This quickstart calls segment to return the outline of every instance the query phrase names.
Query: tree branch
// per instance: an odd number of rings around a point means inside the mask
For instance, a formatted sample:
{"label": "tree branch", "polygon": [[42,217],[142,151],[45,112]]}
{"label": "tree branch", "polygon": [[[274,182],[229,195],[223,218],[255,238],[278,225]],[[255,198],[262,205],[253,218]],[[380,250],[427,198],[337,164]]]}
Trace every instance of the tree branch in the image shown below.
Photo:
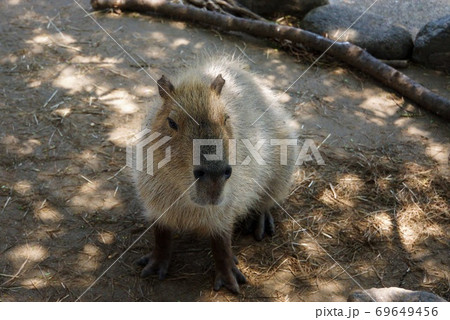
{"label": "tree branch", "polygon": [[245,19],[203,10],[190,6],[174,4],[164,0],[91,0],[92,7],[96,10],[114,8],[126,11],[149,12],[181,20],[202,23],[228,31],[240,31],[258,37],[277,39],[286,39],[296,43],[300,43],[309,48],[321,52],[325,52],[371,76],[426,109],[450,121],[450,101],[436,94],[397,70],[380,61],[359,47],[347,42],[336,42],[321,36],[301,29],[268,22]]}

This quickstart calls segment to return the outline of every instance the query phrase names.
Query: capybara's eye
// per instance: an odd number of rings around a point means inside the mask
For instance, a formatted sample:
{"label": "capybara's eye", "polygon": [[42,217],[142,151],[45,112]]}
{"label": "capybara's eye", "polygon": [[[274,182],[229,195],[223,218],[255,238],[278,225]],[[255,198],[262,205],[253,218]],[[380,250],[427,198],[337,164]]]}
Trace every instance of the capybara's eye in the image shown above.
{"label": "capybara's eye", "polygon": [[170,127],[171,128],[175,130],[178,130],[178,126],[174,120],[168,117],[168,119],[167,117],[168,123]]}
{"label": "capybara's eye", "polygon": [[227,114],[226,116],[225,114],[224,125],[227,124],[227,120],[230,118]]}

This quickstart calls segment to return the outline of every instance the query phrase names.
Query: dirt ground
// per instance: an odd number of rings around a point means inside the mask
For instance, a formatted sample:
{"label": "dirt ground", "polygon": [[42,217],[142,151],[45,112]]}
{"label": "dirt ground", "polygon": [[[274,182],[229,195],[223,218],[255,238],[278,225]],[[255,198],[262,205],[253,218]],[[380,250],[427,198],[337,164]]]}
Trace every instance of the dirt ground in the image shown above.
{"label": "dirt ground", "polygon": [[[344,301],[353,289],[394,286],[432,292],[450,300],[450,222],[449,123],[426,112],[364,75],[328,58],[315,65],[286,94],[282,93],[311,63],[307,58],[300,61],[278,49],[276,43],[237,34],[226,34],[166,19],[135,14],[92,14],[94,18],[138,61],[138,65],[72,0],[7,0],[1,2],[0,41],[0,275],[0,301],[74,301],[87,290],[81,301]],[[224,290],[212,291],[213,268],[208,240],[191,235],[177,235],[174,258],[168,278],[162,282],[155,278],[141,279],[135,261],[152,248],[152,231],[146,234],[114,264],[113,263],[148,227],[133,191],[129,168],[124,168],[127,136],[140,128],[140,122],[157,90],[156,85],[139,67],[144,67],[154,78],[173,74],[196,59],[205,50],[239,54],[264,82],[281,95],[282,104],[300,121],[300,139],[312,138],[319,146],[326,166],[309,163],[299,168],[292,194],[282,206],[293,218],[277,207],[273,212],[277,228],[276,236],[256,242],[249,236],[236,234],[233,241],[240,268],[249,280],[237,297]],[[441,95],[450,98],[450,76],[413,65],[404,72]],[[90,11],[89,1],[83,0],[79,4]]]}

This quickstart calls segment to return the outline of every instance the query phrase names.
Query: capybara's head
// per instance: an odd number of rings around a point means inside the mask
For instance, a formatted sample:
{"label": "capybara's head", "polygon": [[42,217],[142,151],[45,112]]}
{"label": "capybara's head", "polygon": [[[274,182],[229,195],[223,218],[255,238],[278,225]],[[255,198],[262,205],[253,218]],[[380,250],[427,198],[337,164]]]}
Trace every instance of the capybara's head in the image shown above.
{"label": "capybara's head", "polygon": [[[232,115],[227,114],[221,94],[225,81],[220,74],[208,84],[203,79],[191,79],[183,81],[175,87],[164,75],[158,81],[159,93],[163,101],[163,105],[157,114],[151,127],[166,136],[170,136],[171,159],[167,164],[164,171],[159,175],[158,179],[167,179],[176,188],[183,192],[194,184],[187,193],[192,201],[199,206],[218,205],[224,204],[227,197],[232,171],[228,161],[228,141],[233,138],[232,122]],[[161,158],[164,150],[159,150]]]}

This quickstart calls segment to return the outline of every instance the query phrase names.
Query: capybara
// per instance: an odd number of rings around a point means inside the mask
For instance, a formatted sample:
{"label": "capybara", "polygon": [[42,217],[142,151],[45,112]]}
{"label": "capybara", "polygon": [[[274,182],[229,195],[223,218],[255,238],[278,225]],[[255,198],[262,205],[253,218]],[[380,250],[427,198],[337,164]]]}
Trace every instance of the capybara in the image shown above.
{"label": "capybara", "polygon": [[[151,175],[144,171],[135,170],[136,189],[145,209],[146,217],[154,224],[155,244],[152,252],[140,259],[139,264],[144,266],[141,276],[157,274],[161,280],[167,275],[172,249],[172,232],[192,231],[211,239],[212,251],[215,263],[214,289],[218,290],[223,286],[235,293],[239,293],[239,283],[245,283],[246,279],[236,266],[237,260],[230,249],[234,223],[245,218],[252,223],[255,239],[260,240],[265,234],[273,235],[274,225],[270,210],[287,196],[294,168],[295,152],[281,153],[284,148],[275,139],[297,139],[296,124],[280,105],[271,91],[260,83],[256,75],[246,70],[245,65],[236,59],[230,59],[225,56],[210,57],[170,78],[163,76],[158,80],[159,98],[152,107],[145,122],[145,128],[170,138],[170,160]],[[167,148],[161,147],[153,151],[154,164],[167,157]],[[194,141],[208,142],[196,149]],[[221,145],[209,145],[209,141],[222,141]],[[222,148],[222,157],[217,156]]]}

